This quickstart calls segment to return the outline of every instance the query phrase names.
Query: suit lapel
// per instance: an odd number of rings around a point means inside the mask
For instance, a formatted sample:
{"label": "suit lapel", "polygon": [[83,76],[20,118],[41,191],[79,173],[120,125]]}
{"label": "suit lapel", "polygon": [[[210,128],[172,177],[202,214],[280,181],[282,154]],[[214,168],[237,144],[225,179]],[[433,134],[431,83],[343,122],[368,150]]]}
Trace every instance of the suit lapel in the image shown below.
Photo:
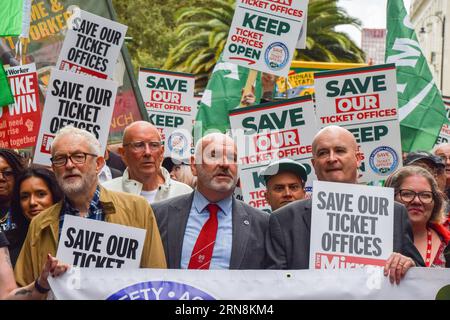
{"label": "suit lapel", "polygon": [[167,236],[168,242],[168,256],[169,268],[181,268],[181,263],[182,247],[185,230],[192,204],[194,194],[193,192],[189,195],[181,199],[175,203],[170,204],[168,208],[168,232]]}
{"label": "suit lapel", "polygon": [[232,201],[232,246],[230,264],[230,269],[238,269],[242,262],[246,249],[250,234],[251,226],[252,222],[249,215],[241,204],[237,200],[233,198]]}

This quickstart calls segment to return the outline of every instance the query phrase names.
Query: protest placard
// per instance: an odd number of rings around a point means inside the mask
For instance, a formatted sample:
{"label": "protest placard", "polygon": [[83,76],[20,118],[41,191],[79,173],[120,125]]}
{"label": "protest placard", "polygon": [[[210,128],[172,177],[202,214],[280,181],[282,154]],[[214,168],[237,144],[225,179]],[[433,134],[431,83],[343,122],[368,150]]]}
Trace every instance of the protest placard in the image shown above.
{"label": "protest placard", "polygon": [[300,96],[311,95],[314,93],[314,71],[307,72],[295,73],[295,71],[291,71],[287,78],[283,77],[279,77],[276,82],[276,93],[275,98],[282,98],[288,98]]}
{"label": "protest placard", "polygon": [[51,149],[50,151],[52,141],[59,129],[68,125],[89,131],[97,138],[101,145],[103,154],[106,148],[108,136],[117,90],[117,83],[110,80],[103,80],[92,77],[59,70],[53,69],[47,91],[44,110],[35,152],[33,160],[34,163],[44,165],[50,165]]}
{"label": "protest placard", "polygon": [[65,215],[57,252],[57,258],[61,261],[82,268],[106,268],[129,269],[139,268],[143,249],[146,230],[132,227],[69,215]]}
{"label": "protest placard", "polygon": [[306,16],[308,1],[302,0],[267,0],[263,1],[247,0],[237,0],[236,5],[235,12],[224,51],[223,60],[231,62],[252,69],[280,76],[287,76],[290,66],[304,20]]}
{"label": "protest placard", "polygon": [[[308,8],[307,6],[304,14],[304,18],[305,17],[303,22],[302,25],[298,41],[296,45],[296,48],[299,49],[306,49],[307,30],[307,8]],[[309,0],[307,0],[305,1],[309,2]]]}
{"label": "protest placard", "polygon": [[197,104],[194,95],[195,77],[191,74],[182,73],[153,69],[141,68],[139,72],[139,87],[148,113],[149,119],[159,130],[165,146],[165,156],[182,159],[186,159],[190,158],[192,141],[193,115],[197,110]]}
{"label": "protest placard", "polygon": [[338,125],[347,129],[353,133],[360,148],[362,162],[360,169],[362,175],[359,179],[360,182],[367,182],[383,180],[402,165],[402,158],[400,129],[398,117],[397,89],[395,64],[382,65],[360,68],[335,71],[327,71],[314,74],[317,119],[321,128],[330,125]]}
{"label": "protest placard", "polygon": [[0,107],[0,148],[6,148],[17,149],[35,146],[41,119],[41,112],[39,98],[39,92],[38,79],[35,64],[31,64],[8,68],[5,70],[8,78],[15,102],[8,106]]}
{"label": "protest placard", "polygon": [[115,67],[125,36],[127,30],[127,26],[77,8],[75,9],[68,23],[68,30],[56,65],[59,69],[76,73],[89,75],[105,79],[113,77]]}
{"label": "protest placard", "polygon": [[358,268],[368,265],[384,266],[386,261],[393,251],[394,189],[372,186],[314,181],[313,188],[311,226],[310,257],[310,269],[335,269]]}
{"label": "protest placard", "polygon": [[322,62],[300,61],[293,60],[291,64],[291,71],[289,72],[288,77],[278,77],[274,91],[274,99],[283,99],[314,94],[314,73],[320,71],[337,70],[355,68],[368,66],[366,64],[356,63],[336,63]]}
{"label": "protest placard", "polygon": [[[15,59],[16,53],[21,52],[22,61],[35,61],[41,92],[45,95],[50,76],[51,67],[56,66],[66,35],[71,24],[69,20],[77,6],[88,12],[108,19],[115,20],[114,9],[111,1],[107,0],[86,1],[82,0],[59,1],[51,0],[32,1],[31,14],[30,34],[28,39],[23,39],[20,43],[17,38],[11,37],[0,38],[2,54],[4,58],[4,64],[16,65]],[[121,50],[114,69],[114,74],[112,79],[118,82],[120,89],[117,94],[108,141],[109,145],[122,142],[123,129],[133,121],[147,120],[147,114],[139,92],[127,46],[122,46]],[[20,51],[19,43],[25,44],[24,50]],[[41,106],[45,104],[41,96]]]}
{"label": "protest placard", "polygon": [[311,191],[311,183],[315,176],[310,160],[312,156],[312,140],[318,130],[315,119],[313,102],[311,97],[289,99],[275,103],[262,104],[262,105],[236,109],[230,112],[230,120],[233,137],[237,143],[240,178],[243,197],[245,202],[258,209],[270,211],[270,207],[267,202],[264,195],[266,190],[261,172],[268,164],[279,159],[288,158],[304,164],[308,171],[308,181],[306,187],[307,192]]}
{"label": "protest placard", "polygon": [[[292,313],[299,312],[298,303],[273,305],[274,315],[271,310],[274,300],[446,300],[450,299],[450,268],[410,268],[400,285],[392,285],[387,277],[383,276],[383,268],[369,266],[361,269],[349,269],[329,271],[319,270],[204,270],[197,272],[190,270],[158,269],[114,270],[82,269],[72,269],[61,276],[55,278],[49,277],[49,282],[55,296],[59,300],[176,300],[180,301],[193,300],[239,300],[245,304],[230,305],[223,301],[219,301],[220,307],[214,308],[213,302],[206,303],[201,307],[196,304],[194,308],[211,308],[201,315],[205,318],[221,318],[213,315],[228,314],[256,315],[252,318],[261,318],[286,319],[285,313],[280,313],[280,310],[286,311],[285,306],[294,306]],[[183,303],[175,304],[171,301],[171,305],[175,305],[174,312],[180,318],[200,318],[200,312],[192,317],[176,310],[182,307],[187,308],[195,303]],[[331,308],[329,315],[336,312],[336,308]],[[225,310],[225,306],[231,306],[231,311]],[[236,316],[231,318],[245,318]]]}

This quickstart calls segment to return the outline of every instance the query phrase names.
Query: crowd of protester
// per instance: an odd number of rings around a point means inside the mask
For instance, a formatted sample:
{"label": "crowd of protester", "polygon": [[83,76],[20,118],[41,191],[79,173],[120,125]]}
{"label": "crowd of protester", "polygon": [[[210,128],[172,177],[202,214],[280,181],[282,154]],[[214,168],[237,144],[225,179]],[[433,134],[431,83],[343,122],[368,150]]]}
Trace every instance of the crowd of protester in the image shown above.
{"label": "crowd of protester", "polygon": [[[60,130],[51,146],[51,167],[29,165],[16,151],[0,148],[0,256],[0,298],[33,299],[45,298],[49,289],[47,278],[50,274],[58,276],[70,267],[54,258],[65,215],[72,215],[140,228],[147,230],[140,267],[145,268],[206,269],[309,269],[311,199],[306,199],[305,185],[307,180],[307,169],[297,162],[285,159],[270,164],[260,172],[267,189],[266,198],[272,209],[272,214],[258,210],[233,197],[238,180],[237,148],[235,142],[227,135],[216,133],[206,135],[197,142],[192,159],[164,158],[164,147],[158,129],[148,122],[136,121],[126,128],[118,155],[110,151],[102,155],[100,145],[94,136],[86,131],[69,126]],[[384,185],[395,189],[393,251],[384,268],[385,274],[393,282],[399,283],[410,267],[449,267],[450,229],[449,225],[450,145],[438,145],[431,153],[422,151],[406,155],[404,167],[394,172],[386,181]],[[335,126],[331,126],[321,130],[315,137],[312,146],[312,162],[318,181],[358,184],[359,153],[355,139],[348,130]],[[115,159],[106,165],[106,159]]]}

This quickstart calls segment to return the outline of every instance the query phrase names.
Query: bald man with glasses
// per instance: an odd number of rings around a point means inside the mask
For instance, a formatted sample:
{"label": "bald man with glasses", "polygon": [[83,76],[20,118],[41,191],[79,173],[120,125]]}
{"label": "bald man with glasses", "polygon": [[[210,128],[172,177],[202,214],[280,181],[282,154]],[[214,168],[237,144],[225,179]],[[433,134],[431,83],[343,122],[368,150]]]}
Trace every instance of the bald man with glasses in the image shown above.
{"label": "bald man with glasses", "polygon": [[143,121],[136,121],[126,127],[124,131],[122,147],[118,150],[127,167],[122,176],[103,183],[104,187],[111,190],[129,193],[143,196],[150,204],[192,192],[192,188],[185,184],[177,181],[170,178],[170,173],[164,168],[161,165],[164,155],[164,147],[161,142],[161,137],[157,128],[149,122]]}

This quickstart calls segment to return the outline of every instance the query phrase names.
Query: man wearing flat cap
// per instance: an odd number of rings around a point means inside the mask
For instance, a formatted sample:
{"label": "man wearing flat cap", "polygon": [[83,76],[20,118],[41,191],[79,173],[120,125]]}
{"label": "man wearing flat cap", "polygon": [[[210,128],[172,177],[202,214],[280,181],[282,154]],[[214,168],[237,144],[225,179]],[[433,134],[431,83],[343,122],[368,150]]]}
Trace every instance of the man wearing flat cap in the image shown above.
{"label": "man wearing flat cap", "polygon": [[271,163],[262,171],[261,175],[264,179],[265,184],[267,189],[265,197],[271,207],[272,212],[294,201],[304,199],[305,195],[304,187],[307,180],[307,171],[304,165],[290,159],[283,159]]}

